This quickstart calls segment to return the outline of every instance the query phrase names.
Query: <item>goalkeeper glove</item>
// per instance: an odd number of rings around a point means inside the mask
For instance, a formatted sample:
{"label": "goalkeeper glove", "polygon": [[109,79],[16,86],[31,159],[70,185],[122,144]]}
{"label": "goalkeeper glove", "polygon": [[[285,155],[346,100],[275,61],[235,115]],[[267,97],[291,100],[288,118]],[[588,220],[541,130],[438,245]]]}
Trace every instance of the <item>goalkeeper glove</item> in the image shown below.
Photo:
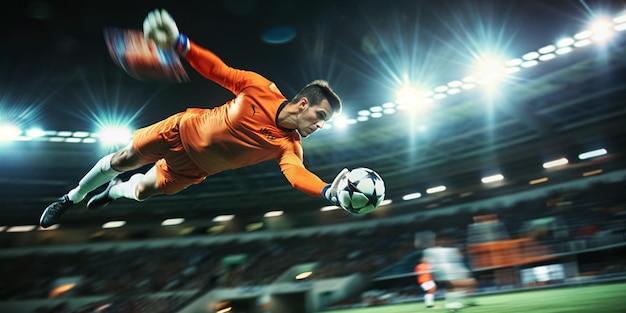
{"label": "goalkeeper glove", "polygon": [[180,33],[174,20],[166,10],[155,9],[147,15],[143,23],[143,30],[145,38],[149,40],[153,40],[160,48],[164,49],[175,48],[180,54],[186,54],[189,49],[189,40],[187,36]]}
{"label": "goalkeeper glove", "polygon": [[325,186],[322,191],[322,196],[328,200],[328,201],[334,205],[338,205],[338,201],[337,194],[340,181],[345,178],[349,171],[349,170],[345,168],[340,171],[340,172],[335,178],[332,183]]}

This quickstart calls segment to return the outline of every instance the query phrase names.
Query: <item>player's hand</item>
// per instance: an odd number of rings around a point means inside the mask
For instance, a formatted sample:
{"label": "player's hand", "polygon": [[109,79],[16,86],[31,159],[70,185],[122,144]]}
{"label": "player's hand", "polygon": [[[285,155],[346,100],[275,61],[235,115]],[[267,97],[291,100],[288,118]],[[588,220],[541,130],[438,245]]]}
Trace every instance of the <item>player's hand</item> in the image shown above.
{"label": "player's hand", "polygon": [[174,47],[177,43],[180,34],[177,26],[174,20],[166,10],[162,9],[155,9],[147,15],[143,23],[143,30],[145,38],[149,40],[153,40],[160,48],[166,49]]}
{"label": "player's hand", "polygon": [[340,172],[335,178],[332,183],[326,186],[323,190],[322,195],[330,202],[334,205],[338,204],[337,194],[338,190],[337,190],[340,182],[349,172],[348,168],[343,168]]}

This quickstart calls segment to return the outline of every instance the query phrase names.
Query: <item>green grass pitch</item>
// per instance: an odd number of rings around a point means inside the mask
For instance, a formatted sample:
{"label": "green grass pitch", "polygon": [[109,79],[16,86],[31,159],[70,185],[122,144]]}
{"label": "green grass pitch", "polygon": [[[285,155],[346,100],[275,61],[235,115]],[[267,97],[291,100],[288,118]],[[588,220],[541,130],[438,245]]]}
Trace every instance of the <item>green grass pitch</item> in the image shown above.
{"label": "green grass pitch", "polygon": [[[590,312],[611,313],[626,313],[626,283],[613,283],[611,284],[602,284],[573,287],[567,287],[513,292],[509,293],[479,296],[474,298],[477,306],[463,308],[457,312],[462,313],[566,313]],[[436,304],[440,308],[432,309],[425,309],[423,302],[419,302],[391,305],[353,309],[327,311],[323,313],[402,313],[425,312],[450,312],[443,308],[443,300],[437,300]]]}

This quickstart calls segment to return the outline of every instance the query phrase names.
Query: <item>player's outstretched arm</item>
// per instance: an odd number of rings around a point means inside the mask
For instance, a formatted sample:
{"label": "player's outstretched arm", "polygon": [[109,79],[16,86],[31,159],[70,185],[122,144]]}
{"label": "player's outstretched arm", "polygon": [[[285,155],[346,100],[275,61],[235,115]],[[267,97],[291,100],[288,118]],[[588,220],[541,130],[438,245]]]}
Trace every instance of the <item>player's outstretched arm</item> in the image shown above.
{"label": "player's outstretched arm", "polygon": [[330,202],[335,205],[339,204],[338,203],[337,194],[340,181],[348,174],[349,170],[347,168],[343,168],[335,178],[332,183],[327,185],[322,191],[322,196],[328,200]]}

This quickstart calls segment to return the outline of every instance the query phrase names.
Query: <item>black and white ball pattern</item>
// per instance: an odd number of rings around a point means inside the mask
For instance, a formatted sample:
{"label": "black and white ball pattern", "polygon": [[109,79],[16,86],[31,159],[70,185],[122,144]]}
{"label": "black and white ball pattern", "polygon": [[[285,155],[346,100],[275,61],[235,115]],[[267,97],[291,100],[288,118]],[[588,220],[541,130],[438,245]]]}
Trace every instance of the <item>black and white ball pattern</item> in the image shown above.
{"label": "black and white ball pattern", "polygon": [[384,182],[378,173],[368,168],[360,167],[350,171],[340,183],[337,194],[339,205],[349,212],[357,214],[366,214],[371,212],[380,205],[380,203],[384,200],[385,190]]}

